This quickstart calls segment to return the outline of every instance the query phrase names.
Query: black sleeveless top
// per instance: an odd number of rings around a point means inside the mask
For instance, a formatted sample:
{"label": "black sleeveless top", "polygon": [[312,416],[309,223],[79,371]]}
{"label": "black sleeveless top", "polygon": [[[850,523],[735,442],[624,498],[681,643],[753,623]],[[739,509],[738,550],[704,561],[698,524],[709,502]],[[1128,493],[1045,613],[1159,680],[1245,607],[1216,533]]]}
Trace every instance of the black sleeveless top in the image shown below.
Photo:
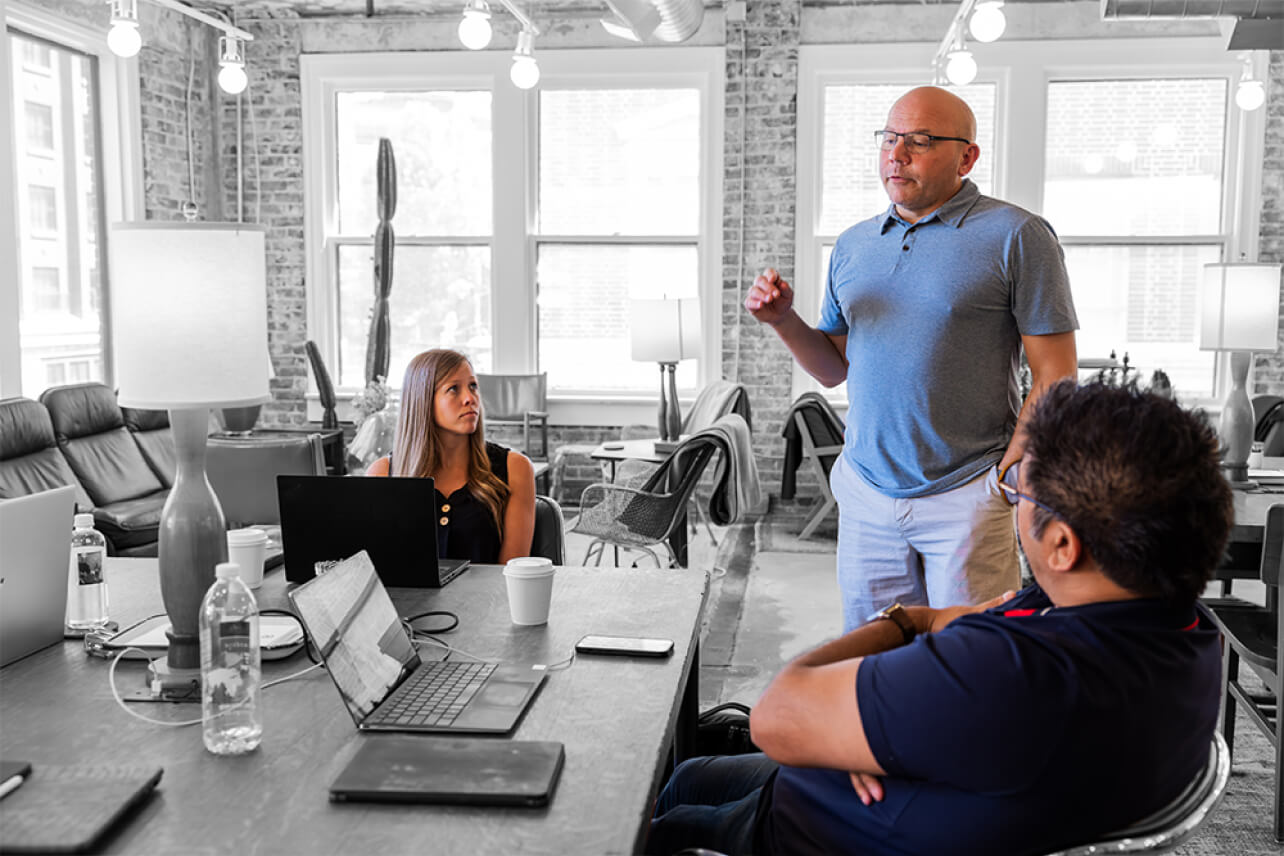
{"label": "black sleeveless top", "polygon": [[[435,515],[437,519],[438,556],[453,559],[466,559],[473,563],[494,564],[498,562],[501,544],[498,528],[489,509],[471,494],[466,485],[445,497],[439,489],[435,493]],[[508,482],[507,458],[509,449],[487,441],[485,445],[492,472],[507,485]],[[389,472],[392,472],[391,453],[389,459]]]}

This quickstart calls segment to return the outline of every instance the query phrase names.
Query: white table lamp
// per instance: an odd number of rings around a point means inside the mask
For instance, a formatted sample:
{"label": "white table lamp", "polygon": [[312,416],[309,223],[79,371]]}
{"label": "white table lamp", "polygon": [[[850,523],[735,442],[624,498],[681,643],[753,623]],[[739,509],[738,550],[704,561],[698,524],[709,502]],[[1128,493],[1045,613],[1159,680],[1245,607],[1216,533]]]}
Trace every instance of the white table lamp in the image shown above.
{"label": "white table lamp", "polygon": [[677,395],[675,374],[677,362],[698,356],[700,341],[700,319],[698,298],[682,299],[636,299],[630,301],[630,335],[632,359],[636,361],[654,361],[660,364],[660,397],[658,417],[660,439],[666,441],[676,440],[680,434],[681,416]]}
{"label": "white table lamp", "polygon": [[1278,332],[1280,305],[1281,265],[1260,263],[1222,263],[1205,265],[1200,302],[1200,350],[1222,350],[1231,352],[1232,387],[1224,403],[1220,425],[1224,464],[1228,479],[1234,487],[1254,486],[1247,476],[1247,462],[1252,443],[1254,426],[1253,412],[1247,392],[1247,379],[1253,352],[1275,352],[1278,348]]}
{"label": "white table lamp", "polygon": [[209,408],[251,406],[269,401],[265,227],[232,223],[146,221],[114,224],[111,229],[109,308],[111,322],[113,370],[121,406],[168,411],[176,450],[176,478],[159,520],[160,590],[172,626],[166,669],[157,669],[163,688],[176,695],[199,683],[198,613],[204,594],[213,581],[215,564],[226,560],[225,521],[218,501],[206,478],[205,465]]}

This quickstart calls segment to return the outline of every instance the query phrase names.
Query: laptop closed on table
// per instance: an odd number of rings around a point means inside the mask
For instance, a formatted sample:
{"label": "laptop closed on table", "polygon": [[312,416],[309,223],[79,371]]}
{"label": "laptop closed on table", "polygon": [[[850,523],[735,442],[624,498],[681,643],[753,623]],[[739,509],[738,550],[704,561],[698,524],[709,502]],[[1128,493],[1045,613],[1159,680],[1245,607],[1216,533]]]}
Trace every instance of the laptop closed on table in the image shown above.
{"label": "laptop closed on table", "polygon": [[422,662],[368,556],[363,551],[288,593],[297,613],[325,662],[326,668],[360,730],[504,734],[513,729],[544,680],[545,674],[523,666],[458,661]]}
{"label": "laptop closed on table", "polygon": [[0,667],[63,640],[67,593],[69,552],[75,503],[75,487],[65,486],[31,495],[0,501]]}
{"label": "laptop closed on table", "polygon": [[361,801],[458,804],[496,806],[546,806],[563,766],[564,748],[562,743],[501,740],[490,738],[425,738],[418,736],[382,735],[365,738],[357,753],[333,783],[329,792],[332,801]]}
{"label": "laptop closed on table", "polygon": [[437,548],[436,488],[432,478],[378,478],[283,475],[277,477],[282,539],[287,580],[300,584],[314,578],[316,563],[344,560],[364,549],[370,556],[384,585],[398,587],[441,587],[467,568],[467,560],[438,559]]}

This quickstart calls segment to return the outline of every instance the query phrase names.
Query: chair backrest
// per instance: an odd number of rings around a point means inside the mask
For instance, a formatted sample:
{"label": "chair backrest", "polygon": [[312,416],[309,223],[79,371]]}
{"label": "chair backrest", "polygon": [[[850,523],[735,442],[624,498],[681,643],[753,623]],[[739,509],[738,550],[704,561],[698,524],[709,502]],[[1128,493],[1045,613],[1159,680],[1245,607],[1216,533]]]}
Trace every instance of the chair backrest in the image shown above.
{"label": "chair backrest", "polygon": [[732,411],[736,405],[740,397],[747,394],[744,385],[724,380],[716,380],[701,389],[695,401],[683,420],[681,434],[692,434],[710,426],[719,418]]}
{"label": "chair backrest", "polygon": [[173,487],[176,473],[176,453],[167,410],[146,410],[122,407],[121,411],[126,428],[130,431],[144,458],[165,487]]}
{"label": "chair backrest", "polygon": [[1168,852],[1189,838],[1207,818],[1224,794],[1230,774],[1230,751],[1220,733],[1214,731],[1207,762],[1191,783],[1170,803],[1151,815],[1098,841],[1053,853],[1048,856],[1093,856],[1110,853],[1153,853]]}
{"label": "chair backrest", "polygon": [[222,507],[228,528],[257,524],[276,524],[280,522],[276,476],[281,475],[326,475],[320,434],[311,434],[296,437],[270,438],[208,438],[207,467],[208,479]]}
{"label": "chair backrest", "polygon": [[1263,454],[1267,456],[1278,456],[1284,453],[1284,398],[1274,395],[1257,395],[1252,400],[1255,424],[1254,433],[1254,440],[1264,442]]}
{"label": "chair backrest", "polygon": [[1284,503],[1276,503],[1268,508],[1264,530],[1261,557],[1260,577],[1265,585],[1279,587],[1284,576],[1281,571],[1284,566]]}
{"label": "chair backrest", "polygon": [[20,397],[0,400],[0,500],[29,495],[68,485],[76,486],[78,509],[83,512],[91,511],[94,505],[76,478],[58,446],[48,410],[40,402]]}
{"label": "chair backrest", "polygon": [[147,462],[137,444],[127,429],[113,389],[99,382],[49,388],[41,395],[40,401],[48,410],[59,448],[96,507],[153,494],[165,488]]}
{"label": "chair backrest", "polygon": [[535,374],[478,374],[477,379],[483,406],[483,414],[486,422],[520,421],[527,412],[547,412],[547,373]]}
{"label": "chair backrest", "polygon": [[549,497],[537,494],[535,498],[535,524],[530,555],[549,558],[555,565],[564,565],[566,554],[565,529],[564,519],[560,507],[556,501]]}
{"label": "chair backrest", "polygon": [[844,442],[844,425],[829,403],[818,395],[813,398],[801,399],[795,404],[792,413],[802,439],[805,455],[814,456],[827,477]]}

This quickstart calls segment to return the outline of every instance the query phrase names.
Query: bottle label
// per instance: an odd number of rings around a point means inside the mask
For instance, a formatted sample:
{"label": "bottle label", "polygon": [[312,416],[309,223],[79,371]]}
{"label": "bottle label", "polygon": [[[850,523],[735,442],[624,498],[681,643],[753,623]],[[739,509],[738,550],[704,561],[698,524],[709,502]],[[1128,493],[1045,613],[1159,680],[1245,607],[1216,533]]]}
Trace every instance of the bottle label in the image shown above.
{"label": "bottle label", "polygon": [[77,578],[79,585],[95,585],[103,582],[103,560],[104,550],[98,546],[90,546],[74,549],[74,556]]}
{"label": "bottle label", "polygon": [[202,629],[201,640],[202,665],[205,674],[204,691],[208,700],[214,703],[232,703],[250,691],[254,663],[250,653],[255,642],[251,621],[243,619],[228,621],[220,621],[216,625]]}

